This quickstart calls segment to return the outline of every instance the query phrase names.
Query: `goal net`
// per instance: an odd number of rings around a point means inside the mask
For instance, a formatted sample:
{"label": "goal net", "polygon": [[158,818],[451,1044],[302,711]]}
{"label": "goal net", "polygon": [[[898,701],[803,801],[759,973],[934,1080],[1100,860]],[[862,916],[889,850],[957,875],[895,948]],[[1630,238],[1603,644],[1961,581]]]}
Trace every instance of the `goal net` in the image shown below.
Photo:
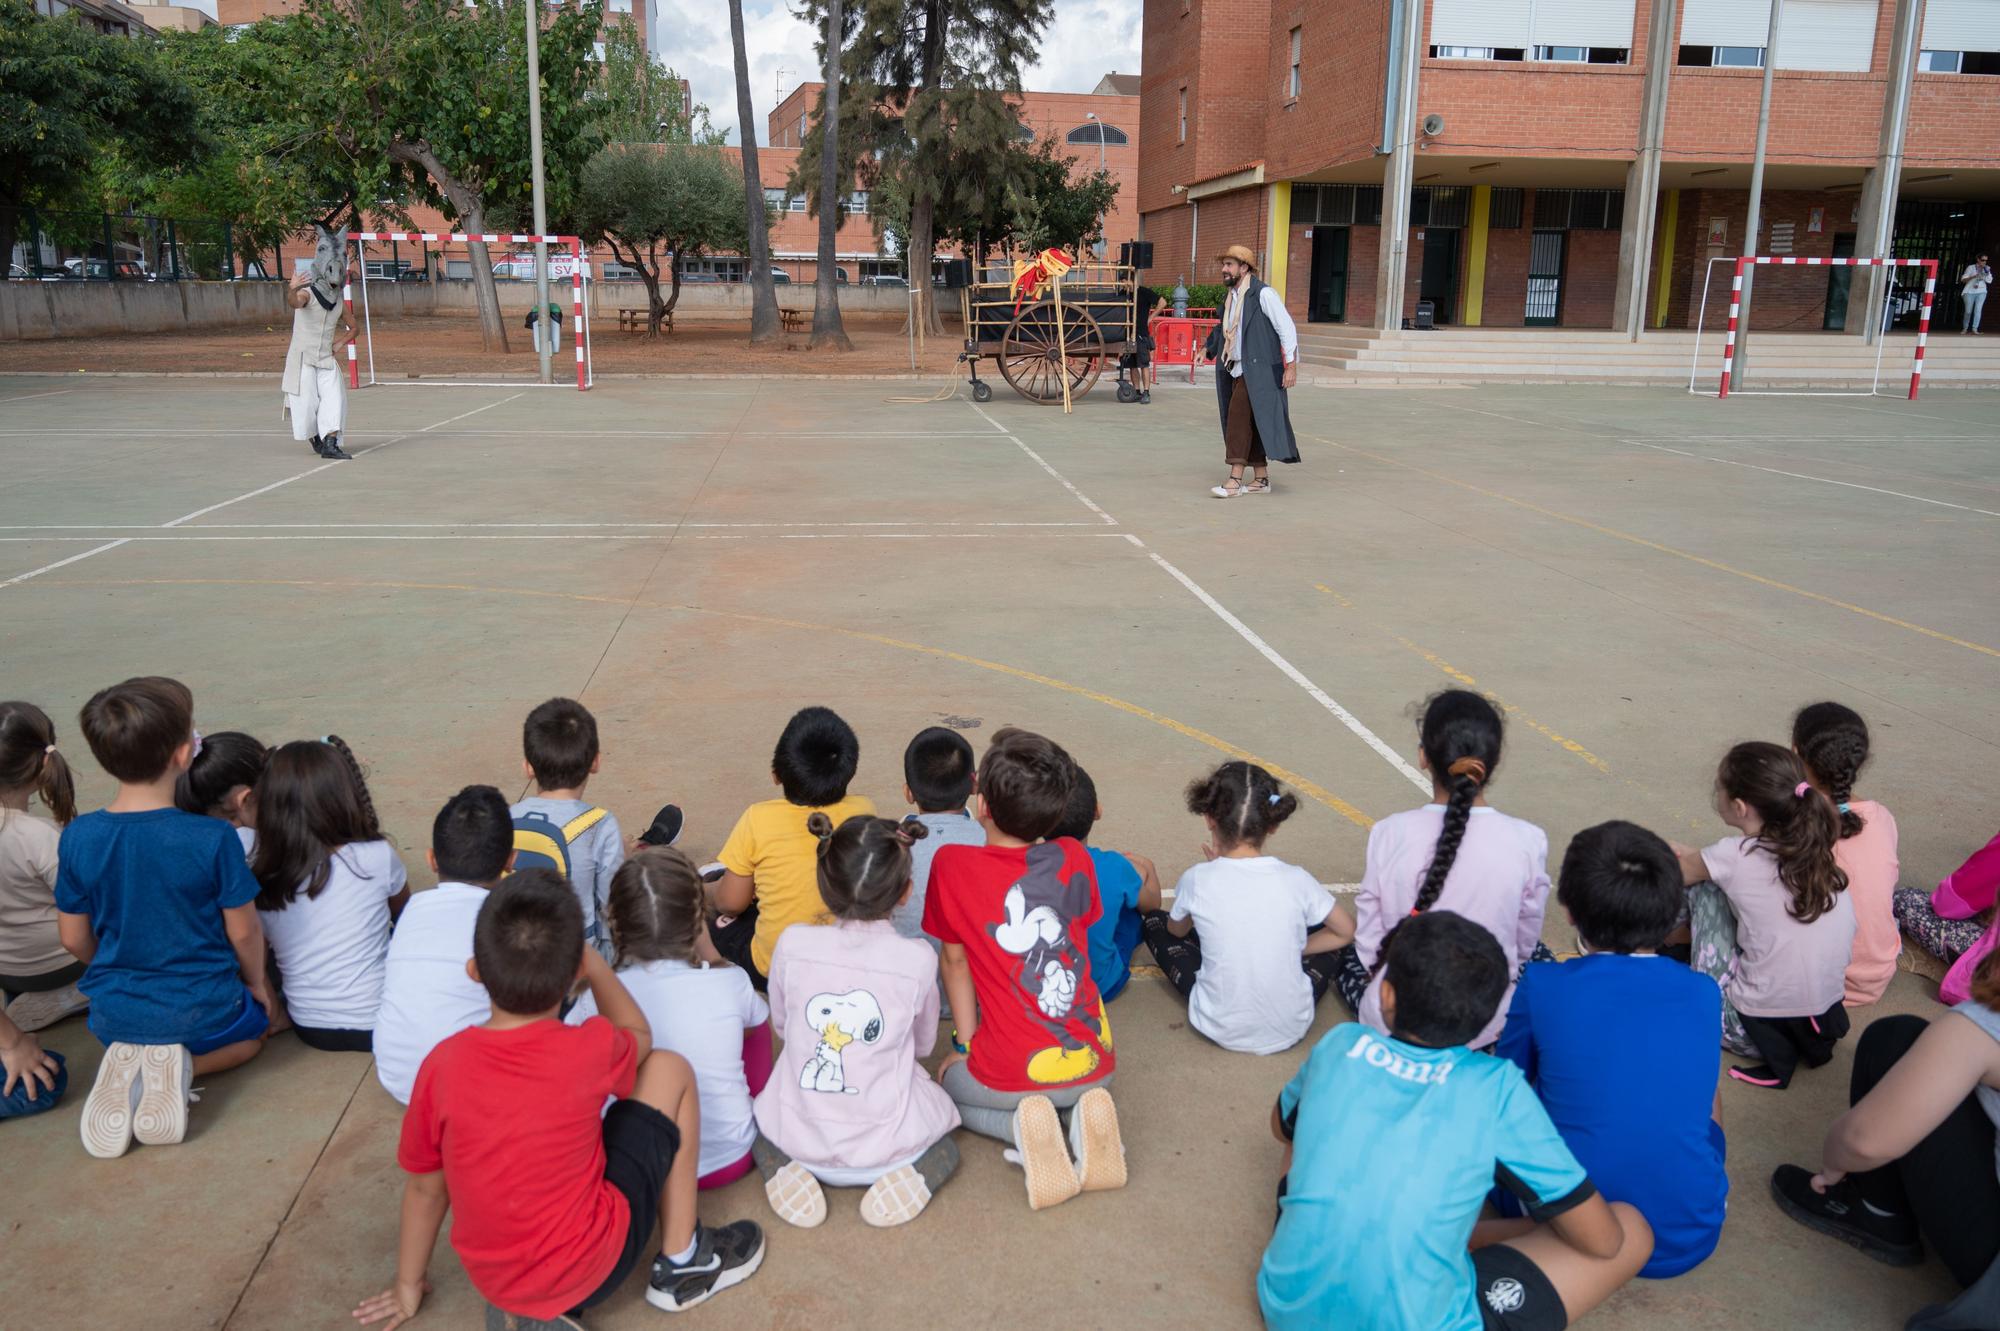
{"label": "goal net", "polygon": [[[509,377],[509,368],[457,377],[463,370],[399,371],[385,363],[378,375],[374,306],[402,315],[417,284],[436,284],[447,277],[439,245],[483,241],[492,255],[495,278],[503,291],[514,282],[535,280],[535,244],[546,244],[552,303],[558,312],[541,311],[527,334],[530,351],[547,328],[559,356],[566,350],[574,357],[576,390],[592,387],[591,329],[587,313],[590,278],[586,252],[579,237],[558,235],[391,232],[354,232],[350,234],[358,276],[344,287],[347,311],[359,334],[347,347],[349,387],[416,384],[511,387],[568,387],[566,373],[553,385],[541,385],[532,377]],[[473,365],[487,364],[480,349],[475,305],[463,310],[465,329],[455,347],[449,325],[435,320],[451,319],[443,289],[425,285],[424,324],[413,324],[400,317],[386,318],[383,327],[385,362],[424,347],[459,353],[451,359],[462,365],[470,354]]]}
{"label": "goal net", "polygon": [[[1713,396],[1894,396],[1881,393],[1883,358],[1889,339],[1878,334],[1870,384],[1866,389],[1744,389],[1734,385],[1739,335],[1747,273],[1766,267],[1780,270],[1871,269],[1907,270],[1912,284],[1920,277],[1921,287],[1889,281],[1881,310],[1872,312],[1850,305],[1849,317],[1879,317],[1878,329],[1885,333],[1893,318],[1914,312],[1917,317],[1914,351],[1907,392],[1909,401],[1918,398],[1936,284],[1938,261],[1930,259],[1783,256],[1720,257],[1709,260],[1697,323],[1689,392],[1700,393],[1695,384],[1701,371],[1701,350],[1711,283],[1717,263],[1733,265],[1726,326],[1723,338],[1719,383]],[[1778,274],[1759,275],[1755,282],[1757,300],[1778,299],[1795,304],[1802,291],[1771,287]],[[1839,367],[1828,363],[1824,372],[1838,376]],[[1808,293],[1814,301],[1823,299],[1819,292]],[[1759,331],[1759,342],[1770,334]]]}

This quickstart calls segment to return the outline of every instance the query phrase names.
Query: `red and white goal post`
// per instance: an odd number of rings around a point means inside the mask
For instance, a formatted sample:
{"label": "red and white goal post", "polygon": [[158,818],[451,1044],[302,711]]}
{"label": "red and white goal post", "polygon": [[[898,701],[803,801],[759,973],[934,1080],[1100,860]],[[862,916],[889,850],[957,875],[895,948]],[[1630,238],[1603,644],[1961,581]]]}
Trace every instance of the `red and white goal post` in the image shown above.
{"label": "red and white goal post", "polygon": [[[588,263],[583,243],[578,236],[486,233],[352,232],[349,237],[361,277],[362,337],[349,341],[347,351],[350,389],[361,387],[357,344],[365,339],[368,346],[368,384],[429,383],[467,386],[538,387],[542,385],[508,381],[478,385],[455,379],[377,380],[375,373],[372,333],[367,297],[368,273],[364,245],[368,243],[469,243],[562,246],[568,250],[567,256],[550,256],[549,262],[552,278],[566,257],[572,291],[576,386],[580,392],[589,389],[594,382],[586,294]],[[343,283],[343,295],[351,324],[355,305],[354,284],[350,281]]]}
{"label": "red and white goal post", "polygon": [[[1743,256],[1735,260],[1718,398],[1730,397],[1745,271],[1751,266],[1810,267],[1911,267],[1924,269],[1924,282],[1908,398],[1915,401],[1920,393],[1922,371],[1937,279],[1938,261],[1933,259],[1773,256]],[[1864,317],[1875,317],[1871,310]]]}

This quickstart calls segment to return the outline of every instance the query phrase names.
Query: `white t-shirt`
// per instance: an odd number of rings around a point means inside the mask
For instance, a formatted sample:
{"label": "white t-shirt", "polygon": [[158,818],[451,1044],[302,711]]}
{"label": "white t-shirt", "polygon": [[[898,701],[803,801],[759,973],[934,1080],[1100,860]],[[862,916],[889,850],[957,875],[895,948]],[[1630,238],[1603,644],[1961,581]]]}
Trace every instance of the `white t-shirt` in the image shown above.
{"label": "white t-shirt", "polygon": [[[386,839],[345,845],[334,852],[327,881],[317,897],[309,898],[302,892],[284,910],[257,912],[281,976],[285,1009],[297,1024],[321,1029],[372,1030],[381,1004],[386,956],[393,924],[387,902],[407,885],[407,873],[394,847]],[[254,850],[255,834],[251,829],[238,829],[247,853]]]}
{"label": "white t-shirt", "polygon": [[[748,1152],[757,1132],[743,1061],[744,1032],[768,1021],[769,1008],[740,967],[661,960],[638,963],[618,972],[618,976],[642,1011],[652,1029],[653,1048],[670,1050],[686,1059],[696,1075],[701,1121],[698,1173],[705,1176],[740,1161]],[[586,991],[567,1016],[567,1024],[576,1025],[599,1013],[593,993]]]}
{"label": "white t-shirt", "polygon": [[1267,855],[1250,858],[1220,858],[1190,867],[1178,880],[1170,918],[1194,920],[1203,958],[1189,1002],[1190,1025],[1221,1046],[1240,1052],[1271,1055],[1292,1046],[1306,1034],[1313,1021],[1315,1004],[1310,980],[1300,965],[1308,928],[1323,923],[1335,903],[1310,872]]}
{"label": "white t-shirt", "polygon": [[467,976],[466,963],[473,955],[473,935],[479,909],[488,896],[487,889],[459,882],[443,882],[433,889],[414,893],[396,924],[387,954],[381,1005],[374,1024],[373,1050],[380,1084],[399,1101],[407,1105],[420,1065],[436,1045],[457,1032],[488,1020],[492,1010],[486,990]]}

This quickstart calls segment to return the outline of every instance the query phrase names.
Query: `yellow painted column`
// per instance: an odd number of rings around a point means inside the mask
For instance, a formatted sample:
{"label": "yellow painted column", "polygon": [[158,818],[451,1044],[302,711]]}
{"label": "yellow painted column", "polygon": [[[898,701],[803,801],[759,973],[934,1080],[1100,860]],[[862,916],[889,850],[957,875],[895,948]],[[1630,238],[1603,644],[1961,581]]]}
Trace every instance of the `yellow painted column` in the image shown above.
{"label": "yellow painted column", "polygon": [[1654,328],[1664,328],[1668,317],[1673,258],[1674,240],[1677,225],[1679,189],[1671,189],[1666,192],[1666,204],[1660,229],[1657,269],[1655,275],[1655,307]]}
{"label": "yellow painted column", "polygon": [[1285,294],[1288,262],[1291,186],[1291,182],[1280,182],[1269,185],[1268,207],[1269,223],[1266,245],[1266,269],[1264,280],[1278,291],[1282,299]]}
{"label": "yellow painted column", "polygon": [[1486,273],[1490,224],[1491,186],[1475,186],[1471,214],[1462,321],[1464,326],[1480,326],[1483,314],[1483,292]]}

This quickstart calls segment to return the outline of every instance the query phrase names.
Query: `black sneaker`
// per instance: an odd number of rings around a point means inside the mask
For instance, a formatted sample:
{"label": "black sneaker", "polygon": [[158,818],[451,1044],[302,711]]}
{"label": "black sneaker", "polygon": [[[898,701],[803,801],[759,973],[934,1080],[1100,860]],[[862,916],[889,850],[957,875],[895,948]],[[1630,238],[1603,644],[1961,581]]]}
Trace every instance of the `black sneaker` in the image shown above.
{"label": "black sneaker", "polygon": [[760,1267],[765,1251],[765,1241],[761,1229],[754,1221],[740,1220],[719,1228],[697,1225],[695,1254],[685,1263],[675,1264],[663,1255],[654,1260],[646,1298],[651,1305],[670,1312],[680,1312],[701,1304],[720,1291],[744,1281]]}
{"label": "black sneaker", "polygon": [[1894,1266],[1914,1266],[1924,1262],[1924,1249],[1914,1223],[1905,1216],[1878,1216],[1865,1207],[1852,1181],[1844,1179],[1821,1193],[1812,1188],[1812,1173],[1795,1165],[1781,1165],[1772,1175],[1771,1192],[1779,1208],[1800,1224],[1848,1244],[1877,1261]]}
{"label": "black sneaker", "polygon": [[672,846],[682,831],[684,820],[682,810],[677,805],[667,804],[660,808],[651,824],[637,839],[644,844],[657,847]]}

